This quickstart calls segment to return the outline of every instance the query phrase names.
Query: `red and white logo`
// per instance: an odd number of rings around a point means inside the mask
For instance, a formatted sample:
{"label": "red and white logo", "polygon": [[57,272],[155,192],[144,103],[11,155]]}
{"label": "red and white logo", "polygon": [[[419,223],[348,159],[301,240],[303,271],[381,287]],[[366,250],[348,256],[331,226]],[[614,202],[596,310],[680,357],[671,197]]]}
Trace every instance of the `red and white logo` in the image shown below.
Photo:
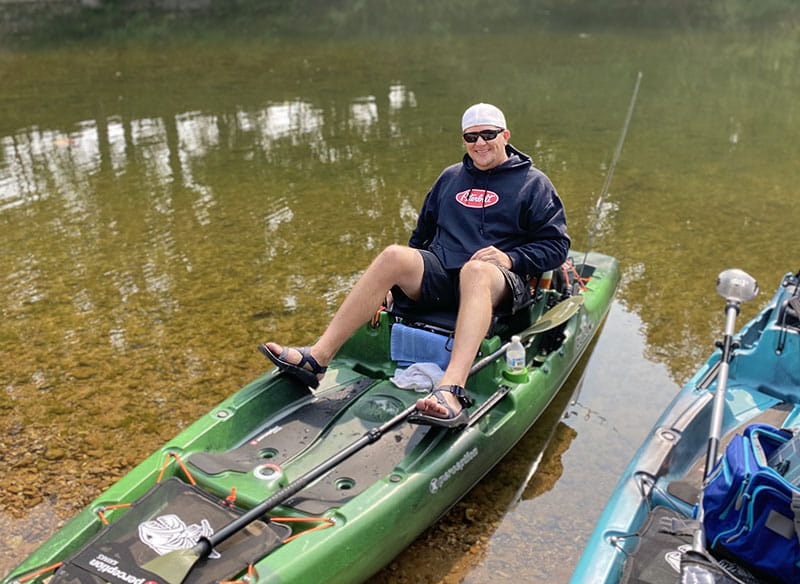
{"label": "red and white logo", "polygon": [[499,196],[494,192],[486,190],[476,189],[470,189],[468,190],[457,193],[455,197],[456,201],[462,205],[469,208],[479,208],[492,206],[499,202]]}

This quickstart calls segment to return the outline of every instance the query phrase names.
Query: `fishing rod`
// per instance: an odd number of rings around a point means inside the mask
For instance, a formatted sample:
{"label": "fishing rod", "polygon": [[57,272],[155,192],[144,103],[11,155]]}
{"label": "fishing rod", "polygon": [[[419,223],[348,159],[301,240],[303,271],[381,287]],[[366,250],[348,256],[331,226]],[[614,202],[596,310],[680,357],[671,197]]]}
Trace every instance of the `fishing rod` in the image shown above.
{"label": "fishing rod", "polygon": [[[589,235],[587,246],[581,270],[583,271],[587,264],[588,255],[591,248],[601,215],[601,207],[604,199],[608,193],[615,168],[619,159],[632,116],[642,77],[642,72],[640,71],[637,76],[634,88],[622,129],[614,154],[599,197],[595,205],[595,213],[596,217]],[[583,272],[580,277],[584,277]]]}

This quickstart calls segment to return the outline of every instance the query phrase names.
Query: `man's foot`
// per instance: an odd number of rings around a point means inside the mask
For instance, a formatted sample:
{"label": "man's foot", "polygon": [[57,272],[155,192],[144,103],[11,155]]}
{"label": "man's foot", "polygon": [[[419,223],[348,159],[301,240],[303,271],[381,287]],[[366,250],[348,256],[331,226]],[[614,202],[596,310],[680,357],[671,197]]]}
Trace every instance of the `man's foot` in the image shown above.
{"label": "man's foot", "polygon": [[430,396],[417,400],[416,411],[409,416],[408,420],[412,423],[435,426],[441,426],[450,428],[466,425],[469,419],[465,410],[473,403],[461,386],[453,385],[444,385],[433,391]]}
{"label": "man's foot", "polygon": [[294,377],[309,387],[316,389],[328,366],[322,366],[311,354],[309,347],[284,347],[276,343],[269,342],[258,346],[259,351],[272,361],[278,369]]}

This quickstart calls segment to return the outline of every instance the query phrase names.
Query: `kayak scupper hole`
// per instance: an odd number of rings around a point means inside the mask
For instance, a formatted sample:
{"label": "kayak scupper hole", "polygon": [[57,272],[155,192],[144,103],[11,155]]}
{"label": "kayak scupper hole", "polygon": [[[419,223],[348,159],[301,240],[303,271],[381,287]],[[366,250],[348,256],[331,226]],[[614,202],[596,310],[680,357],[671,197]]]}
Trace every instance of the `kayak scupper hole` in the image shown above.
{"label": "kayak scupper hole", "polygon": [[349,490],[355,487],[356,483],[354,479],[348,477],[344,477],[336,480],[335,482],[335,486],[337,490]]}
{"label": "kayak scupper hole", "polygon": [[259,466],[254,469],[253,473],[256,478],[263,480],[283,479],[283,473],[280,467],[273,464],[268,463]]}
{"label": "kayak scupper hole", "polygon": [[259,457],[263,459],[272,459],[278,455],[278,451],[273,448],[266,448],[259,451]]}

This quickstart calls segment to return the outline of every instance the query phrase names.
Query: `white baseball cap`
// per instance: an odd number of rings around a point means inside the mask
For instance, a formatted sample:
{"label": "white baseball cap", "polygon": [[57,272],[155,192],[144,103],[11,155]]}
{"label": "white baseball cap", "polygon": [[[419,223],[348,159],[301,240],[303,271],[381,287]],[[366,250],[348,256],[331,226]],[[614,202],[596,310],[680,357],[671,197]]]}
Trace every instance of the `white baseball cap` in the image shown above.
{"label": "white baseball cap", "polygon": [[505,117],[501,110],[493,105],[485,103],[479,103],[469,107],[464,113],[462,117],[462,131],[472,126],[485,125],[492,125],[503,129],[507,129]]}

